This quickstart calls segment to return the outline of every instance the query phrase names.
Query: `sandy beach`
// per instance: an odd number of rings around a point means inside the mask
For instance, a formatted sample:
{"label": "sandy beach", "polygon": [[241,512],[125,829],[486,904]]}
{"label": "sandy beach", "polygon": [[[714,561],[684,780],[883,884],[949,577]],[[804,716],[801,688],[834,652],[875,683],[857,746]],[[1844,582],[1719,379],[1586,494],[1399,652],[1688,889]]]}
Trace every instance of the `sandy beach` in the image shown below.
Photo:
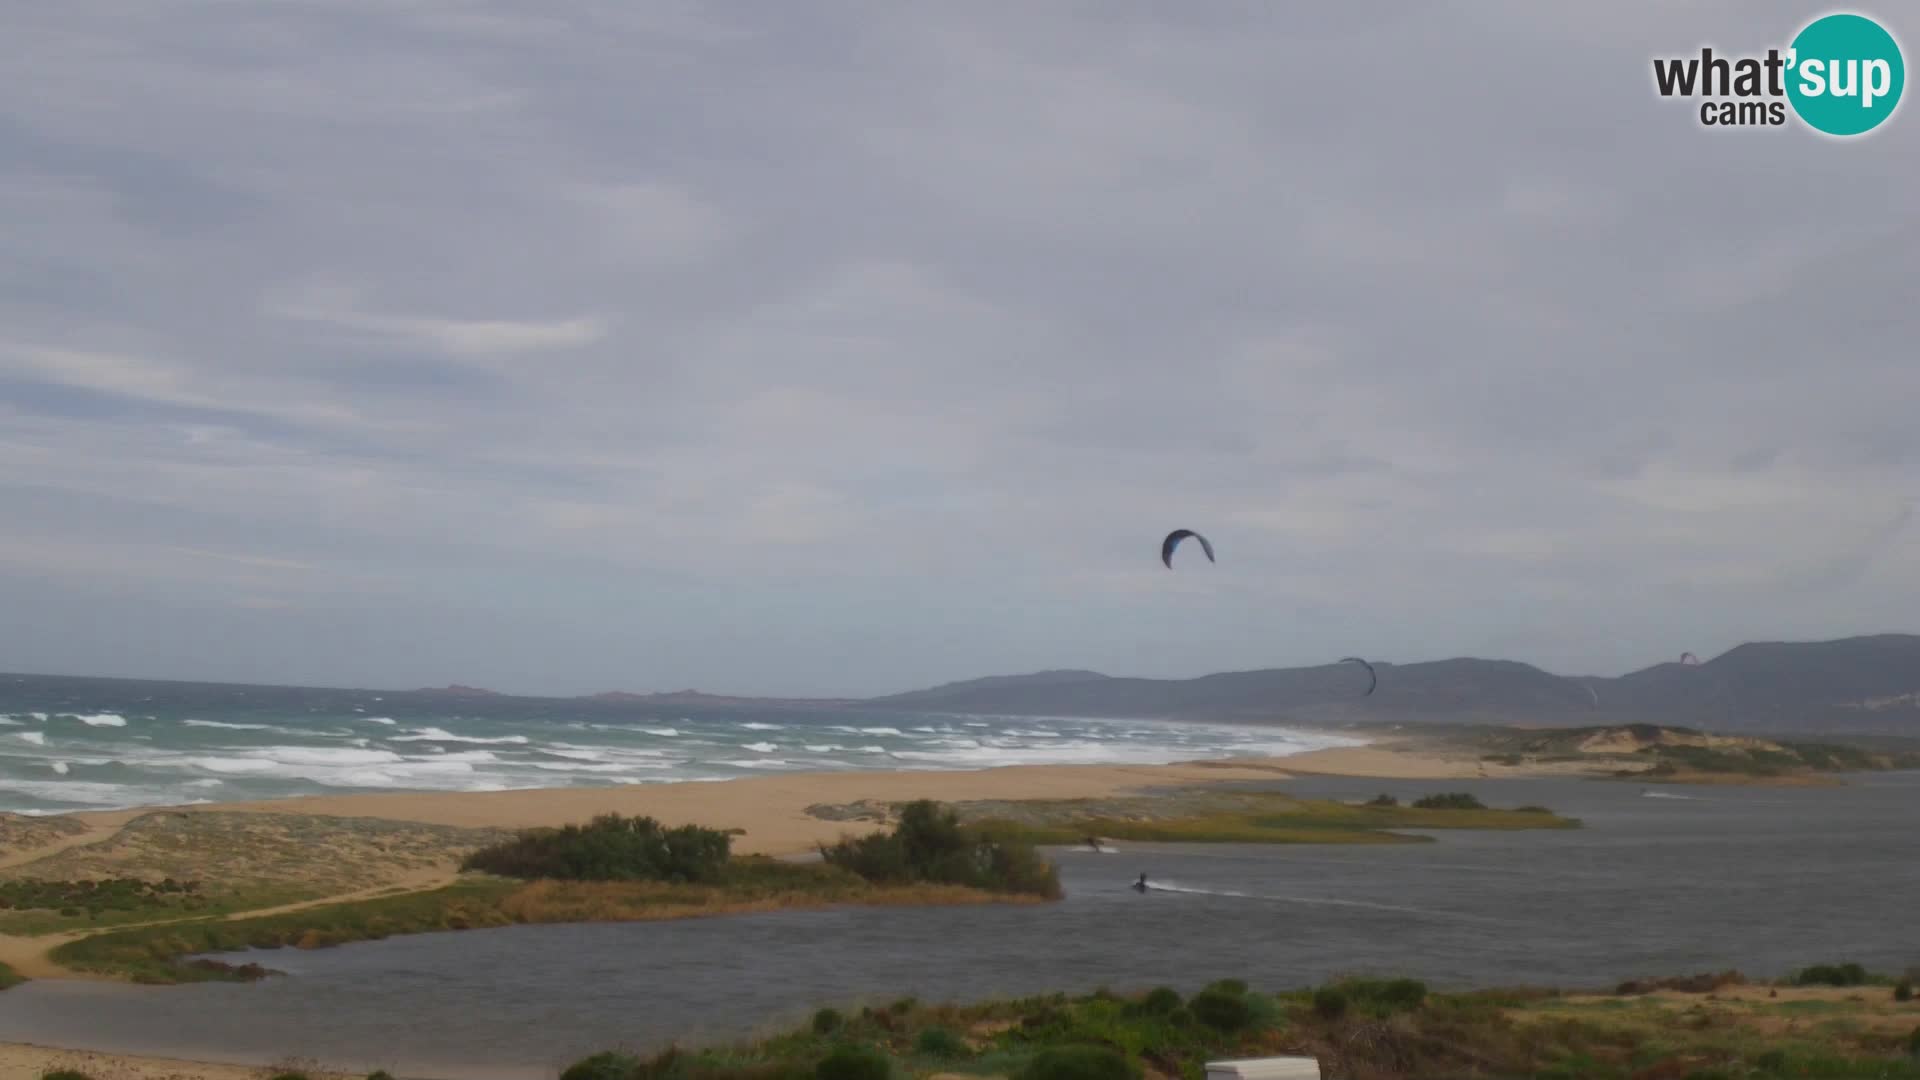
{"label": "sandy beach", "polygon": [[[1319,750],[1283,757],[1188,762],[1154,766],[1106,765],[1009,766],[973,771],[879,771],[800,773],[712,782],[478,792],[406,792],[303,797],[262,802],[235,802],[168,808],[183,813],[237,811],[364,818],[463,828],[523,828],[564,825],[606,812],[652,816],[670,825],[693,824],[742,830],[734,849],[743,854],[787,855],[814,850],[815,844],[873,826],[811,816],[808,807],[865,800],[879,802],[929,798],[942,801],[1100,798],[1130,791],[1199,784],[1282,779],[1296,775],[1331,775],[1410,779],[1440,779],[1537,775],[1565,770],[1504,767],[1483,763],[1470,753],[1426,746],[1370,745]],[[0,852],[0,869],[68,848],[94,843],[148,810],[77,813],[66,817],[87,827],[85,833],[52,839],[46,844]]]}

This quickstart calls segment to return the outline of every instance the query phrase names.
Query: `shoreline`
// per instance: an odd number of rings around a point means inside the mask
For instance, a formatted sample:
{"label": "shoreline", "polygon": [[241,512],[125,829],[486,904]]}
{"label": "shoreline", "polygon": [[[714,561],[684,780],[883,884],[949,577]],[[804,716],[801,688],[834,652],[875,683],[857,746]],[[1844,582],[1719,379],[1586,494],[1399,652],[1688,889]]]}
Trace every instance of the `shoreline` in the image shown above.
{"label": "shoreline", "polygon": [[1115,764],[1013,765],[966,770],[841,770],[742,777],[720,781],[638,784],[610,787],[552,787],[479,792],[407,791],[306,795],[278,799],[149,806],[34,816],[24,820],[74,822],[85,830],[44,844],[0,851],[0,869],[15,867],[62,851],[95,843],[140,816],[161,812],[178,814],[251,813],[375,819],[456,828],[525,829],[581,822],[600,812],[653,816],[669,826],[691,823],[742,831],[735,836],[735,853],[779,857],[805,854],[845,833],[871,831],[874,823],[812,816],[809,807],[860,802],[902,802],[924,797],[942,801],[1102,798],[1163,788],[1329,776],[1408,780],[1495,779],[1599,775],[1598,770],[1575,763],[1504,766],[1482,761],[1471,751],[1418,739],[1392,739],[1271,757],[1194,759],[1154,765]]}

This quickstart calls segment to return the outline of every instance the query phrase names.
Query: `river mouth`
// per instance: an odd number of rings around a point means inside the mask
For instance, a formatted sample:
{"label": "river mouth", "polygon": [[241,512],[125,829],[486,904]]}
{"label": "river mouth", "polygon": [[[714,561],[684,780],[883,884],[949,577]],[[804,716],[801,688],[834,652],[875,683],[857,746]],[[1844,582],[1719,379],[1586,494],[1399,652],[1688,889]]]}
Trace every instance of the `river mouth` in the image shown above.
{"label": "river mouth", "polygon": [[[1812,963],[1851,960],[1889,972],[1920,962],[1920,941],[1907,931],[1910,897],[1920,892],[1919,773],[1868,774],[1836,788],[1668,787],[1653,799],[1634,784],[1581,780],[1415,781],[1315,778],[1287,782],[1293,794],[1347,798],[1470,790],[1490,805],[1541,804],[1584,821],[1582,830],[1432,832],[1434,843],[1346,846],[1117,844],[1117,850],[1054,849],[1068,894],[1060,904],[782,912],[673,922],[527,927],[403,937],[321,950],[226,954],[289,973],[257,984],[160,987],[34,981],[0,995],[0,1039],[251,1064],[301,1057],[349,1068],[510,1080],[539,1077],[594,1051],[717,1041],[800,1024],[814,1008],[914,996],[929,1001],[1168,984],[1185,992],[1224,976],[1282,989],[1351,973],[1410,975],[1444,988],[1520,984],[1604,989],[1629,978],[1735,968],[1766,978]],[[1156,887],[1143,894],[1130,887],[1143,871]]]}

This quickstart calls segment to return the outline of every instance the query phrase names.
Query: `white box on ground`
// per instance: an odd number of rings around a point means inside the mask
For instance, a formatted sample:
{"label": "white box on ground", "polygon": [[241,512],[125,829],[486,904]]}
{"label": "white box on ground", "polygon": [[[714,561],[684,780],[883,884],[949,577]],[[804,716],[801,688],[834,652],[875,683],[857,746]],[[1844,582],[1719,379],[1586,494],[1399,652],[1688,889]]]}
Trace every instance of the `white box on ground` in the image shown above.
{"label": "white box on ground", "polygon": [[1205,1066],[1207,1080],[1322,1080],[1322,1074],[1316,1058],[1297,1056],[1208,1062]]}

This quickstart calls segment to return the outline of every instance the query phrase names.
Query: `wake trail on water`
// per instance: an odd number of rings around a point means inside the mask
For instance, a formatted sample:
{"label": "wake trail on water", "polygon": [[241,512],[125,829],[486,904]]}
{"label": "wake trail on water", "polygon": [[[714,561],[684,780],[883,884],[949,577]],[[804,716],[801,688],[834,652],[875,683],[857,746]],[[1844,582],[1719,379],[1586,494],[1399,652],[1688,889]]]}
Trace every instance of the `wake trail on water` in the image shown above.
{"label": "wake trail on water", "polygon": [[1149,882],[1146,889],[1153,891],[1250,899],[1270,902],[1345,907],[1393,912],[1426,917],[1496,924],[1499,920],[1401,905],[1335,898],[1290,896],[1273,894],[1258,894],[1235,890],[1209,889],[1168,882]]}

